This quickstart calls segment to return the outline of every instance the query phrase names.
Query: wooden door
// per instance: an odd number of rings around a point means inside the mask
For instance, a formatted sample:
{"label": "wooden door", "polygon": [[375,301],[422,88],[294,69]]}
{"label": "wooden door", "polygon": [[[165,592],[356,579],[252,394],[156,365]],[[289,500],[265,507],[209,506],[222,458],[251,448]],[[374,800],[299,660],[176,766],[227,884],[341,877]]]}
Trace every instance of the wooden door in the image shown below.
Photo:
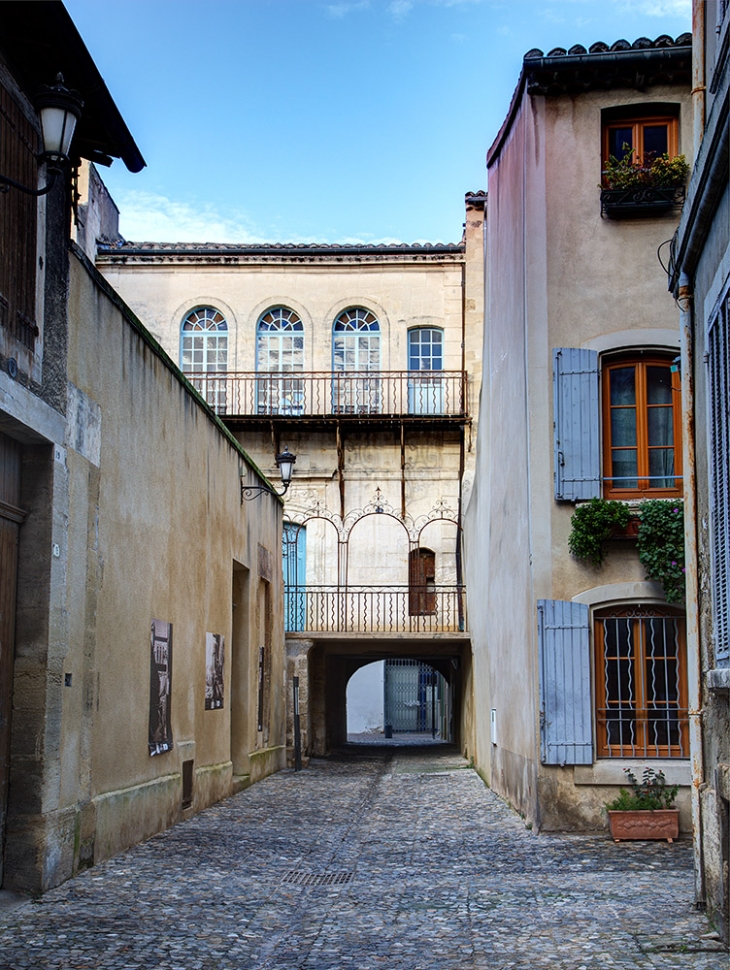
{"label": "wooden door", "polygon": [[[17,582],[17,556],[19,527],[25,515],[19,510],[21,448],[18,443],[0,433],[0,846],[4,846],[8,782],[10,762],[10,729],[14,652],[15,609]],[[0,887],[2,884],[2,855],[0,851]]]}

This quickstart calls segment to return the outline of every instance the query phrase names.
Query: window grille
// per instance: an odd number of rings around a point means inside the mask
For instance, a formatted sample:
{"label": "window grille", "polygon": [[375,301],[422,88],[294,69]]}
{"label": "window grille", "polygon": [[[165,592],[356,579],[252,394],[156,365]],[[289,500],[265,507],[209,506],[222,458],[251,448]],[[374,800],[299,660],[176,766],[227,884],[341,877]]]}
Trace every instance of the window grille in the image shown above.
{"label": "window grille", "polygon": [[363,308],[355,307],[344,311],[337,317],[333,329],[333,412],[338,413],[377,413],[381,410],[382,382],[378,376],[368,377],[353,376],[352,372],[376,372],[380,370],[380,324],[372,312]]}
{"label": "window grille", "polygon": [[623,757],[680,758],[689,756],[686,666],[683,616],[655,606],[638,606],[630,608],[601,611],[595,618],[595,661],[598,757]]}

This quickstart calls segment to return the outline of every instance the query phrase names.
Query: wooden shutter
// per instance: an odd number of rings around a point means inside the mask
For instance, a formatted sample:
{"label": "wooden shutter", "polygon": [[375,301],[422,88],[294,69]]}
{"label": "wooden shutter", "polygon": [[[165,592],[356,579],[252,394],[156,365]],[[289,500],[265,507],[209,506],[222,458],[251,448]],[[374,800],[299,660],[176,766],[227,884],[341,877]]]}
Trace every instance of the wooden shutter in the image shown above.
{"label": "wooden shutter", "polygon": [[589,627],[587,606],[568,601],[550,600],[538,600],[538,632],[540,675],[540,690],[541,760],[543,764],[592,764],[593,760]]}
{"label": "wooden shutter", "polygon": [[712,558],[711,584],[714,620],[714,636],[715,660],[719,666],[726,666],[730,660],[730,550],[730,328],[730,295],[723,299],[718,313],[710,325],[708,370],[709,388],[709,405],[710,499]]}
{"label": "wooden shutter", "polygon": [[595,351],[570,348],[556,348],[554,352],[554,465],[555,499],[571,501],[601,497],[600,455],[598,357]]}

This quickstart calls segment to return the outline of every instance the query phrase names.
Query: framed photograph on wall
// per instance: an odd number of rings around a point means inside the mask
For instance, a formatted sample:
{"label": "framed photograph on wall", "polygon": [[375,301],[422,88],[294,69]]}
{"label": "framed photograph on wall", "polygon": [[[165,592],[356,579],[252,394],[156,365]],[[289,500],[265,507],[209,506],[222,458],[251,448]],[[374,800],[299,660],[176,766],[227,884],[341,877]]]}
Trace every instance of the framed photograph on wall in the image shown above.
{"label": "framed photograph on wall", "polygon": [[150,701],[149,714],[149,756],[154,756],[171,750],[173,746],[171,723],[172,641],[172,623],[160,620],[152,620],[151,629]]}
{"label": "framed photograph on wall", "polygon": [[224,636],[206,632],[206,672],[205,705],[206,710],[222,709],[224,705],[224,652],[225,640]]}

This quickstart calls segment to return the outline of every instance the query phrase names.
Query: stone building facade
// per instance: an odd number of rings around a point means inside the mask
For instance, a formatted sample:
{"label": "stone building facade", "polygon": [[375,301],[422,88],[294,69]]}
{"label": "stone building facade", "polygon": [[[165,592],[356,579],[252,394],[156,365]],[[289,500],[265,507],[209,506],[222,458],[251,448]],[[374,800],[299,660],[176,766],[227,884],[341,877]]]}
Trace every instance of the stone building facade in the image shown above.
{"label": "stone building facade", "polygon": [[[13,185],[0,195],[0,228],[3,257],[0,284],[0,598],[0,813],[3,887],[39,892],[218,800],[284,764],[284,639],[281,615],[281,503],[265,494],[254,511],[241,499],[241,486],[265,482],[260,470],[71,238],[71,181],[68,167],[48,192],[37,197]],[[57,3],[5,3],[0,10],[0,174],[32,190],[46,186],[45,164],[37,164],[41,130],[34,100],[39,83],[51,83],[59,70],[85,102],[72,145],[71,166],[83,159],[120,158],[135,172],[145,163],[64,6]]]}
{"label": "stone building facade", "polygon": [[471,707],[467,700],[470,652],[462,567],[460,518],[473,478],[475,438],[472,417],[479,393],[483,291],[483,195],[468,196],[464,237],[458,244],[366,246],[168,244],[119,242],[97,247],[97,265],[111,285],[122,294],[261,467],[275,478],[275,458],[285,447],[297,455],[293,483],[286,496],[283,556],[287,589],[285,601],[290,699],[293,676],[299,680],[303,754],[324,752],[346,739],[346,685],[354,672],[369,662],[398,659],[431,666],[443,678],[438,730],[469,747]]}
{"label": "stone building facade", "polygon": [[690,723],[696,704],[696,679],[686,645],[684,604],[667,601],[662,585],[647,579],[631,535],[608,540],[600,567],[568,554],[572,514],[595,498],[621,501],[637,516],[648,498],[670,500],[672,510],[682,499],[680,394],[675,362],[679,349],[677,315],[657,253],[665,261],[679,215],[682,187],[661,192],[609,191],[602,175],[610,155],[628,158],[655,152],[692,157],[691,37],[625,42],[527,53],[508,116],[488,154],[487,277],[483,375],[475,484],[466,516],[466,572],[474,653],[474,694],[488,715],[478,720],[476,761],[488,782],[540,829],[596,830],[605,826],[603,807],[627,781],[623,769],[663,771],[670,784],[679,783],[682,827],[690,830]]}

